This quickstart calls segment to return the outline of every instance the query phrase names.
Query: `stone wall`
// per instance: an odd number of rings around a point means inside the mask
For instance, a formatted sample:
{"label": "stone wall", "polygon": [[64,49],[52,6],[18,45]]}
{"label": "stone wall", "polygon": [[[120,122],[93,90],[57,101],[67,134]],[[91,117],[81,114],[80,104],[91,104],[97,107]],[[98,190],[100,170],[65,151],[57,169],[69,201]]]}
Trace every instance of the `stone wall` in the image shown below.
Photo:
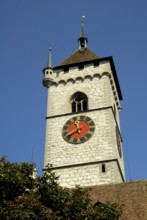
{"label": "stone wall", "polygon": [[[101,169],[99,163],[105,161],[117,159],[117,160],[124,176],[123,158],[120,158],[117,148],[115,129],[117,125],[117,122],[114,117],[113,111],[112,110],[115,103],[118,116],[118,99],[112,73],[111,71],[110,64],[104,62],[95,68],[92,64],[86,65],[84,69],[80,70],[76,67],[71,67],[68,73],[64,73],[62,70],[54,73],[52,77],[53,82],[48,91],[48,100],[46,133],[45,160],[45,165],[49,163],[55,168],[61,168],[55,170],[60,177],[60,184],[69,187],[71,187],[76,184],[82,184],[84,186],[95,185],[103,183],[118,182],[122,182],[120,171],[114,162],[110,162],[104,175],[100,175],[99,169]],[[77,115],[71,113],[71,104],[70,100],[72,95],[78,91],[85,93],[88,98],[88,112],[77,113],[81,115],[86,115],[91,118],[92,118],[95,124],[95,131],[92,137],[86,142],[79,144],[71,144],[65,141],[62,136],[62,129],[67,120]],[[85,176],[82,183],[80,183],[81,176]],[[69,168],[64,169],[64,166],[73,166]],[[78,165],[88,163],[88,165]],[[95,165],[89,165],[91,163],[95,163]]]}
{"label": "stone wall", "polygon": [[[74,185],[80,185],[81,187],[94,186],[104,184],[116,183],[122,182],[122,179],[116,161],[110,161],[112,162],[107,161],[109,162],[90,164],[86,165],[82,165],[64,168],[62,169],[55,169],[56,175],[59,176],[59,184],[64,187],[72,188],[76,186]],[[102,164],[105,164],[106,172],[103,172],[102,169]]]}

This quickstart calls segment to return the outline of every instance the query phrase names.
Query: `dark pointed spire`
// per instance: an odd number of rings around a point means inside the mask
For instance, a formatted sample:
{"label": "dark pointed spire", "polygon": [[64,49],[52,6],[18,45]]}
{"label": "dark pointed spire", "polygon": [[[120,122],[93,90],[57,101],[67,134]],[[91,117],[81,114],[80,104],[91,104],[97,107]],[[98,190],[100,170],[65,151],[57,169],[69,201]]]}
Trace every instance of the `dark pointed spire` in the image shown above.
{"label": "dark pointed spire", "polygon": [[83,49],[87,48],[88,39],[85,37],[84,30],[84,20],[85,16],[82,16],[81,20],[81,24],[80,37],[78,40],[79,46],[79,50],[85,50]]}

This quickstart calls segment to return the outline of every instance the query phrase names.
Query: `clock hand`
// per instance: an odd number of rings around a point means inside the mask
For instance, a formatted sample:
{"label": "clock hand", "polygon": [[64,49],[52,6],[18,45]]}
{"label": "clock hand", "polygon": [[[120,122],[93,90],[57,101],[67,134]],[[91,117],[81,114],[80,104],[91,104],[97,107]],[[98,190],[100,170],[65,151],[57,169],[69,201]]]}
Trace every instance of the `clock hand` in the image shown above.
{"label": "clock hand", "polygon": [[80,127],[79,122],[81,122],[77,120],[76,122],[75,120],[75,124],[78,130],[78,133],[80,133],[80,128],[79,130]]}
{"label": "clock hand", "polygon": [[73,130],[66,135],[66,137],[71,135],[75,133],[78,129],[77,128]]}
{"label": "clock hand", "polygon": [[[79,126],[79,128],[77,128],[69,132],[66,136],[66,137],[71,135],[75,133],[80,130],[82,127],[83,126]],[[78,132],[78,133],[79,133],[80,132]]]}

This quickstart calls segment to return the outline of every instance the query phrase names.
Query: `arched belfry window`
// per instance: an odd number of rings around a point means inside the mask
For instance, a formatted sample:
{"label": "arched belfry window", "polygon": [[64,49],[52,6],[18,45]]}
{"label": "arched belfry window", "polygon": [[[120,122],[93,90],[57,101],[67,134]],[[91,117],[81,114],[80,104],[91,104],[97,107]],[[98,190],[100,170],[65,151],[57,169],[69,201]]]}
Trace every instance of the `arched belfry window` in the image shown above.
{"label": "arched belfry window", "polygon": [[77,93],[73,94],[71,98],[72,112],[79,112],[88,110],[88,99],[86,95],[84,93],[80,92],[75,92]]}

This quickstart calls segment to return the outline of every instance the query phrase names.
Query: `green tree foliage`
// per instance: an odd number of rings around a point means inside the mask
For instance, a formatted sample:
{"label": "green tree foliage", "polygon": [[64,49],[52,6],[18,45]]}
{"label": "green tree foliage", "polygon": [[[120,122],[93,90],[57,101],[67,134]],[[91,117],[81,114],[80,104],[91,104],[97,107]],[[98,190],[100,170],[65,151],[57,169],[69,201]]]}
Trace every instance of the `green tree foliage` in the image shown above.
{"label": "green tree foliage", "polygon": [[88,191],[77,186],[74,190],[65,189],[59,186],[58,181],[58,177],[51,171],[51,167],[47,166],[45,171],[41,177],[34,178],[32,174],[36,166],[28,163],[11,163],[7,161],[5,157],[0,159],[0,219],[3,220],[118,220],[121,214],[121,207],[115,204],[104,204],[99,202],[93,206],[91,199],[90,199]]}

